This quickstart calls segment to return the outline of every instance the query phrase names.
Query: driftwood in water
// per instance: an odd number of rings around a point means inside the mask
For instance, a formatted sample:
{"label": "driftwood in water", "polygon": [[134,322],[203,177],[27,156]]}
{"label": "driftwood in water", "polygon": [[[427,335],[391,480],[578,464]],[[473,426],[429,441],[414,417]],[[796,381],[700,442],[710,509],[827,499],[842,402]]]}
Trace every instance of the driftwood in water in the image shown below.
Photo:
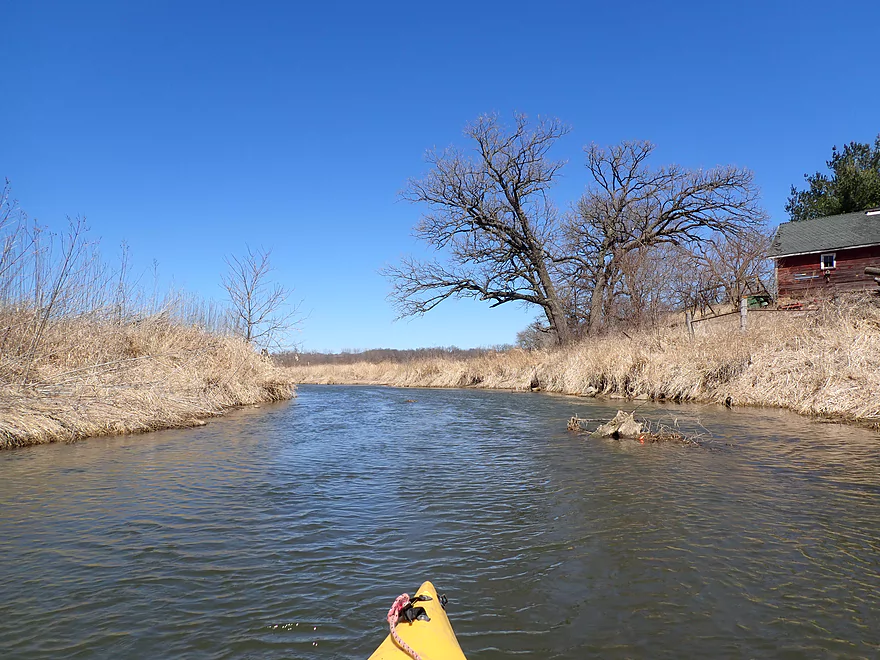
{"label": "driftwood in water", "polygon": [[619,410],[613,419],[600,425],[594,430],[590,430],[590,424],[601,420],[589,419],[573,416],[568,423],[568,431],[586,432],[594,438],[633,439],[643,444],[647,442],[674,442],[682,444],[695,445],[701,444],[696,438],[687,436],[673,428],[646,420],[636,420],[633,413],[628,413]]}
{"label": "driftwood in water", "polygon": [[591,435],[596,437],[613,438],[617,439],[622,438],[638,438],[641,434],[643,425],[634,419],[634,413],[629,413],[619,410],[614,418],[610,421],[598,427]]}
{"label": "driftwood in water", "polygon": [[592,437],[613,438],[617,439],[624,438],[630,438],[637,439],[643,432],[643,423],[636,421],[633,413],[628,413],[619,410],[613,419],[603,423],[594,430],[590,430],[587,424],[603,421],[601,420],[581,418],[575,416],[570,419],[568,425],[568,431],[587,431]]}

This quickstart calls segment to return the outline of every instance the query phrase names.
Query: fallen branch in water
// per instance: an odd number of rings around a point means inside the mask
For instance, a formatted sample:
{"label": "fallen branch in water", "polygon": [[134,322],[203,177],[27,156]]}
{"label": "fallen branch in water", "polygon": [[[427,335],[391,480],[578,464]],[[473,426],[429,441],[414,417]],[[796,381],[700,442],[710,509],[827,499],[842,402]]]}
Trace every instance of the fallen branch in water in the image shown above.
{"label": "fallen branch in water", "polygon": [[568,431],[587,432],[592,438],[632,439],[642,443],[671,442],[688,445],[701,446],[703,436],[699,434],[684,434],[676,426],[672,427],[646,419],[635,420],[634,413],[628,413],[619,410],[617,414],[613,419],[602,424],[592,431],[587,424],[601,420],[582,418],[575,415],[568,422]]}

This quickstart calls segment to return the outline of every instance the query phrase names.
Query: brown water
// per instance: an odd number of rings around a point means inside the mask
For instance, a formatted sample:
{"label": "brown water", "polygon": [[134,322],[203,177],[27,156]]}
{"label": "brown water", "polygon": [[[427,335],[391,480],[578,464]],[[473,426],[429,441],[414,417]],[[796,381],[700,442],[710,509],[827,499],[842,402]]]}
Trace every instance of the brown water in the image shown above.
{"label": "brown water", "polygon": [[468,658],[807,658],[880,657],[880,439],[876,433],[813,422],[782,412],[645,404],[639,413],[654,419],[678,415],[684,428],[696,428],[697,420],[714,434],[704,449],[589,440],[565,432],[568,416],[608,417],[617,405],[565,397],[497,392],[303,386],[295,402],[238,413],[203,428],[0,452],[0,656],[6,658],[68,657],[305,658],[366,658],[384,636],[383,617],[395,596],[429,578],[450,596],[449,614]]}

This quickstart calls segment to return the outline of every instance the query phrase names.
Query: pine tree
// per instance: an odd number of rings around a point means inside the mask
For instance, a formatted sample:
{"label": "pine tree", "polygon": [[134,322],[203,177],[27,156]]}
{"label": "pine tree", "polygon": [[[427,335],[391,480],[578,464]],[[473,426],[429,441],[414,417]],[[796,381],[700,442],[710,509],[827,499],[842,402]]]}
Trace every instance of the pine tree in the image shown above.
{"label": "pine tree", "polygon": [[819,172],[803,176],[809,185],[806,190],[799,191],[793,186],[785,208],[793,222],[832,215],[861,211],[874,207],[880,207],[880,133],[873,144],[852,142],[840,150],[833,146],[831,159],[826,162],[831,175]]}

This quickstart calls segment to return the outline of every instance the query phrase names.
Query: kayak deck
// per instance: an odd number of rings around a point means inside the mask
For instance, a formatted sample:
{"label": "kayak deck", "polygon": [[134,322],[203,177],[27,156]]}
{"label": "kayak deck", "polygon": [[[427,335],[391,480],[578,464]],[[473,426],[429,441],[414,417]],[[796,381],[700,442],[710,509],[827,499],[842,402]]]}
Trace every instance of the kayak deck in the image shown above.
{"label": "kayak deck", "polygon": [[[425,581],[416,593],[414,600],[420,596],[427,596],[429,600],[420,601],[416,604],[424,609],[430,620],[426,621],[418,619],[412,622],[402,621],[397,624],[396,630],[400,638],[419,655],[422,660],[466,660],[435,588],[430,581]],[[370,656],[369,660],[401,660],[412,657],[400,647],[389,633],[375,652]]]}

